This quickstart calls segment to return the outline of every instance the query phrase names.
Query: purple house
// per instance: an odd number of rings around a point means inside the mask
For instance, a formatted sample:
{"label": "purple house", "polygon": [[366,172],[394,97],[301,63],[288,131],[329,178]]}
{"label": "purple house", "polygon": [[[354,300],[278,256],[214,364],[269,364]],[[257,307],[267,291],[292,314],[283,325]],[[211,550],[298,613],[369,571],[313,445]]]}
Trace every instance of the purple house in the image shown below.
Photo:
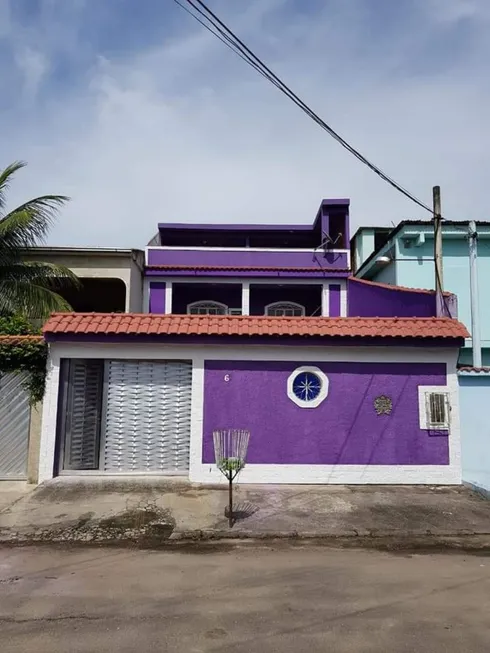
{"label": "purple house", "polygon": [[39,478],[44,481],[58,474],[180,474],[198,482],[218,482],[222,479],[214,464],[213,431],[222,428],[242,428],[251,431],[247,464],[240,477],[242,483],[461,483],[456,360],[467,330],[455,319],[437,318],[434,294],[356,280],[350,277],[349,200],[324,200],[312,225],[230,225],[160,224],[157,235],[146,251],[145,288],[145,314],[55,314],[44,327],[50,351],[41,443]]}
{"label": "purple house", "polygon": [[237,315],[303,316],[335,316],[346,315],[346,280],[350,273],[349,224],[349,200],[324,200],[312,225],[218,225],[160,224],[156,243],[146,249],[146,304],[150,313]]}

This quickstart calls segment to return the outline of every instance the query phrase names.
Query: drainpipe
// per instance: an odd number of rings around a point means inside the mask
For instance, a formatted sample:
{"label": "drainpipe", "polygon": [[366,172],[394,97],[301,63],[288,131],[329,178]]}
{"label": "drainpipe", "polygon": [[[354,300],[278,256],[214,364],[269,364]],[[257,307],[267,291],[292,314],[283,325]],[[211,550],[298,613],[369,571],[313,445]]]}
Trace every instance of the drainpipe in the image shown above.
{"label": "drainpipe", "polygon": [[473,359],[473,366],[477,368],[482,368],[482,359],[480,330],[479,307],[478,284],[477,257],[477,234],[475,221],[470,221],[468,227],[469,253],[470,277],[471,322]]}

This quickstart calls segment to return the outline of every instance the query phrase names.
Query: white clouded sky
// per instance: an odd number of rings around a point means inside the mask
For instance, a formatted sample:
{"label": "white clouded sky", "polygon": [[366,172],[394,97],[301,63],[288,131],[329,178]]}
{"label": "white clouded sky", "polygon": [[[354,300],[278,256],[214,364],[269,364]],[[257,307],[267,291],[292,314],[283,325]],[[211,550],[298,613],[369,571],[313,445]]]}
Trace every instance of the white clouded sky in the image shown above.
{"label": "white clouded sky", "polygon": [[[406,217],[429,217],[355,160],[283,96],[198,25],[170,0],[0,0],[0,77],[9,92],[0,94],[1,126],[0,167],[18,158],[29,162],[28,168],[20,172],[10,197],[15,203],[35,194],[60,193],[73,197],[52,234],[52,244],[144,247],[160,222],[312,222],[322,197],[350,197],[353,226],[396,223]],[[490,1],[480,0],[209,0],[209,4],[325,120],[384,170],[429,204],[434,183],[442,186],[444,214],[453,219],[489,219],[486,204],[490,167],[490,74]]]}

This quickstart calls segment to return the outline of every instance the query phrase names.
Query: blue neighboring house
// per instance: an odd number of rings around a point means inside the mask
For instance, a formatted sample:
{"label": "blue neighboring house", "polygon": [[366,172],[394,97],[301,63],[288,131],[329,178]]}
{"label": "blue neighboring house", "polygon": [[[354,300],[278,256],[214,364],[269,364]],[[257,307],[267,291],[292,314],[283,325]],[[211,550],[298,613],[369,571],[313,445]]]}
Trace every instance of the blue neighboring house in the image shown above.
{"label": "blue neighboring house", "polygon": [[[490,422],[487,409],[490,400],[490,222],[477,221],[478,243],[478,263],[480,331],[483,368],[477,369],[473,367],[472,338],[466,340],[459,357],[459,373],[463,480],[490,496]],[[360,227],[351,240],[351,256],[355,276],[362,279],[398,286],[433,289],[435,285],[433,223],[425,221],[404,220],[394,228],[378,227]],[[468,245],[468,221],[446,221],[443,225],[443,288],[457,296],[458,316],[471,334],[470,289]]]}
{"label": "blue neighboring house", "polygon": [[[404,220],[394,228],[378,227],[360,227],[351,240],[352,259],[355,276],[359,278],[399,286],[430,289],[434,289],[434,248],[433,225],[430,221]],[[471,334],[469,262],[468,254],[467,221],[455,222],[446,221],[443,226],[443,279],[444,289],[456,295],[458,304],[458,319],[463,322]],[[483,366],[490,366],[490,286],[488,282],[490,278],[490,222],[476,222],[478,233],[478,257],[479,299]],[[471,339],[468,339],[460,353],[459,365],[472,365],[473,359],[472,354]]]}

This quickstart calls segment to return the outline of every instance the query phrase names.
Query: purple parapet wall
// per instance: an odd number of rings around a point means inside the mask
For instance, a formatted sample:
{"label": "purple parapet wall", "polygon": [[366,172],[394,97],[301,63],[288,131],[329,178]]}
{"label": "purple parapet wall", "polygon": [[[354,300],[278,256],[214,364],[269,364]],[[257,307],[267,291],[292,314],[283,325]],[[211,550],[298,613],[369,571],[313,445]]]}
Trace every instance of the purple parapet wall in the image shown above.
{"label": "purple parapet wall", "polygon": [[[241,361],[205,361],[204,390],[203,463],[214,463],[212,435],[214,428],[247,428],[251,432],[247,461],[252,464],[371,465],[449,465],[448,433],[433,433],[419,428],[418,385],[445,385],[447,372],[444,364],[346,363],[321,363],[317,365],[329,378],[329,393],[324,402],[314,410],[298,407],[287,395],[287,378],[301,364],[297,362]],[[381,394],[392,399],[393,409],[390,415],[377,415],[373,401]]]}
{"label": "purple parapet wall", "polygon": [[337,284],[329,284],[329,317],[339,317],[341,314],[341,286]]}
{"label": "purple parapet wall", "polygon": [[331,270],[348,270],[348,252],[319,251],[276,251],[272,250],[266,251],[227,250],[223,251],[217,250],[210,250],[162,249],[148,249],[148,259],[146,263],[150,266],[155,265],[200,267],[202,266],[233,267],[310,268],[314,271]]}
{"label": "purple parapet wall", "polygon": [[149,313],[158,313],[162,314],[165,313],[165,298],[166,282],[150,282],[149,287]]}
{"label": "purple parapet wall", "polygon": [[388,286],[349,277],[348,282],[348,317],[429,317],[436,316],[436,306],[435,293],[428,291],[420,291]]}

